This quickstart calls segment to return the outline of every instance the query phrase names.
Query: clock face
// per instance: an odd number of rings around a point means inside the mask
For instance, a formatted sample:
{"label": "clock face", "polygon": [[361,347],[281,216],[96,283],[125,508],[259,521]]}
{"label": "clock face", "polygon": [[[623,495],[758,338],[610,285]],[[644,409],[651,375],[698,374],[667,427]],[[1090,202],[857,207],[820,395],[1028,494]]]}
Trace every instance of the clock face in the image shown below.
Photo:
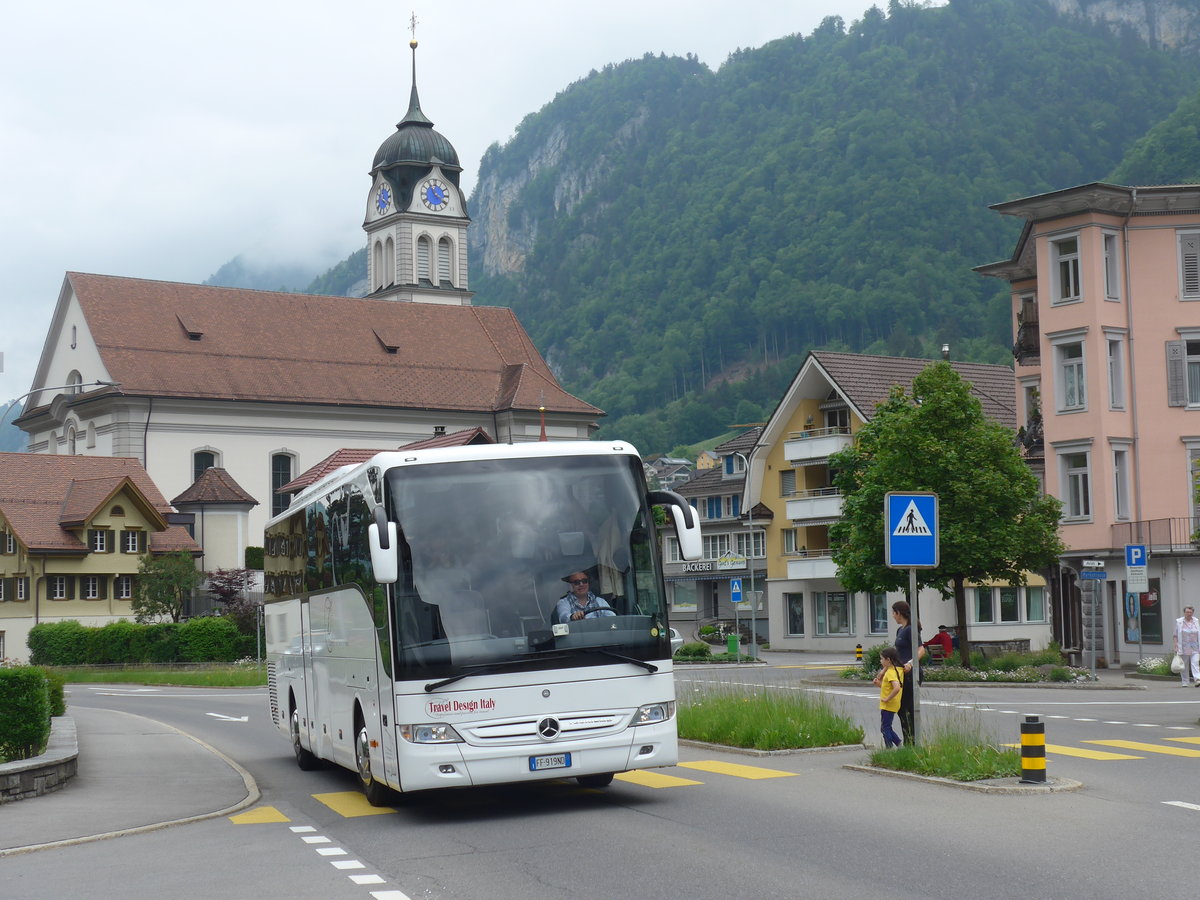
{"label": "clock face", "polygon": [[420,186],[420,197],[425,206],[432,211],[440,211],[447,206],[449,199],[449,194],[447,186],[437,179],[429,179]]}
{"label": "clock face", "polygon": [[383,214],[387,212],[391,205],[391,191],[387,185],[381,185],[377,193],[375,201],[376,206],[379,213]]}

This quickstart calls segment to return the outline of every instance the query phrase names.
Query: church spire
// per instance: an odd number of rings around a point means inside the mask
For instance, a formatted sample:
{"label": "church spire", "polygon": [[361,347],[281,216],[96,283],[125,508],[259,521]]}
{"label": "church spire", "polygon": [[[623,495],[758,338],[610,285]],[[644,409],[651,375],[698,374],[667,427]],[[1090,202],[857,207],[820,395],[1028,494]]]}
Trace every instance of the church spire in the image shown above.
{"label": "church spire", "polygon": [[409,27],[412,34],[409,44],[412,55],[412,75],[409,107],[402,121],[397,124],[398,129],[406,124],[431,127],[434,123],[424,115],[420,107],[417,85],[416,70],[416,51],[418,43],[415,37],[416,26],[418,22],[415,13],[411,16]]}

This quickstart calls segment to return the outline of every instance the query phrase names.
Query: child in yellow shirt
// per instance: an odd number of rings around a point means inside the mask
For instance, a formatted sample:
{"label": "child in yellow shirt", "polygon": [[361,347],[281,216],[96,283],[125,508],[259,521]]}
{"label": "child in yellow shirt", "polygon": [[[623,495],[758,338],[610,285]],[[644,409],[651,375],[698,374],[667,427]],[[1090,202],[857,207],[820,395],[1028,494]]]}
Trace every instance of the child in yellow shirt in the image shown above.
{"label": "child in yellow shirt", "polygon": [[881,733],[887,748],[899,746],[902,741],[893,728],[894,717],[899,710],[904,673],[897,650],[892,647],[885,647],[879,652],[883,668],[873,681],[880,687]]}

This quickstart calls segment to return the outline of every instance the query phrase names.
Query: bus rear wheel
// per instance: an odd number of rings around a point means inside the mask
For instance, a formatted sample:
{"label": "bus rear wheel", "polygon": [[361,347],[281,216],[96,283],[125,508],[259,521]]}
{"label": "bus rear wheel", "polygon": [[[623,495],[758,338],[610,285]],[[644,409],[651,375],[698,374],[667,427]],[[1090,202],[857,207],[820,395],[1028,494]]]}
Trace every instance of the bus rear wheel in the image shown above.
{"label": "bus rear wheel", "polygon": [[393,793],[387,785],[375,779],[373,774],[369,734],[361,717],[356,716],[355,749],[356,767],[360,786],[369,804],[373,806],[385,806],[389,804]]}
{"label": "bus rear wheel", "polygon": [[302,746],[300,736],[300,724],[298,711],[293,704],[291,711],[289,727],[294,754],[298,767],[305,772],[315,770],[321,767],[320,759]]}
{"label": "bus rear wheel", "polygon": [[610,785],[614,779],[614,773],[607,773],[603,774],[597,774],[578,776],[577,781],[582,787],[599,789],[604,788]]}

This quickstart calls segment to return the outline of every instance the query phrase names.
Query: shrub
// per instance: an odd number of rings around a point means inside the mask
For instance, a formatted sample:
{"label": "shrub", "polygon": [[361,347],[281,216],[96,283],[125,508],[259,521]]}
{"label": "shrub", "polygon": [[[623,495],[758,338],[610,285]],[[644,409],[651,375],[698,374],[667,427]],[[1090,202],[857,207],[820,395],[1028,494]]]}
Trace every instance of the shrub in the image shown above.
{"label": "shrub", "polygon": [[49,706],[49,713],[51,717],[57,717],[65,715],[66,711],[64,692],[66,677],[60,673],[43,667],[41,670],[46,679],[47,683]]}
{"label": "shrub", "polygon": [[0,760],[8,761],[23,759],[38,755],[45,749],[50,733],[50,704],[47,678],[40,668],[31,667],[0,668]]}
{"label": "shrub", "polygon": [[675,655],[675,658],[682,659],[703,659],[712,657],[712,649],[707,643],[701,642],[690,642],[682,645]]}
{"label": "shrub", "polygon": [[180,624],[163,622],[140,626],[142,630],[139,645],[140,652],[138,661],[151,663],[172,662],[180,659]]}
{"label": "shrub", "polygon": [[239,631],[234,623],[222,617],[208,616],[190,619],[179,628],[179,655],[181,661],[192,662],[218,661],[231,662],[239,658],[240,654]]}
{"label": "shrub", "polygon": [[709,625],[702,625],[698,630],[698,634],[702,636],[718,634],[718,630],[715,626]]}
{"label": "shrub", "polygon": [[87,651],[85,661],[91,664],[118,664],[142,661],[139,645],[142,629],[130,621],[119,620],[97,628],[88,629]]}
{"label": "shrub", "polygon": [[244,563],[246,569],[258,571],[262,571],[264,567],[264,548],[260,546],[249,546],[245,548]]}
{"label": "shrub", "polygon": [[31,653],[31,663],[35,665],[78,665],[86,659],[88,630],[75,619],[57,622],[39,623],[31,629],[27,643]]}

